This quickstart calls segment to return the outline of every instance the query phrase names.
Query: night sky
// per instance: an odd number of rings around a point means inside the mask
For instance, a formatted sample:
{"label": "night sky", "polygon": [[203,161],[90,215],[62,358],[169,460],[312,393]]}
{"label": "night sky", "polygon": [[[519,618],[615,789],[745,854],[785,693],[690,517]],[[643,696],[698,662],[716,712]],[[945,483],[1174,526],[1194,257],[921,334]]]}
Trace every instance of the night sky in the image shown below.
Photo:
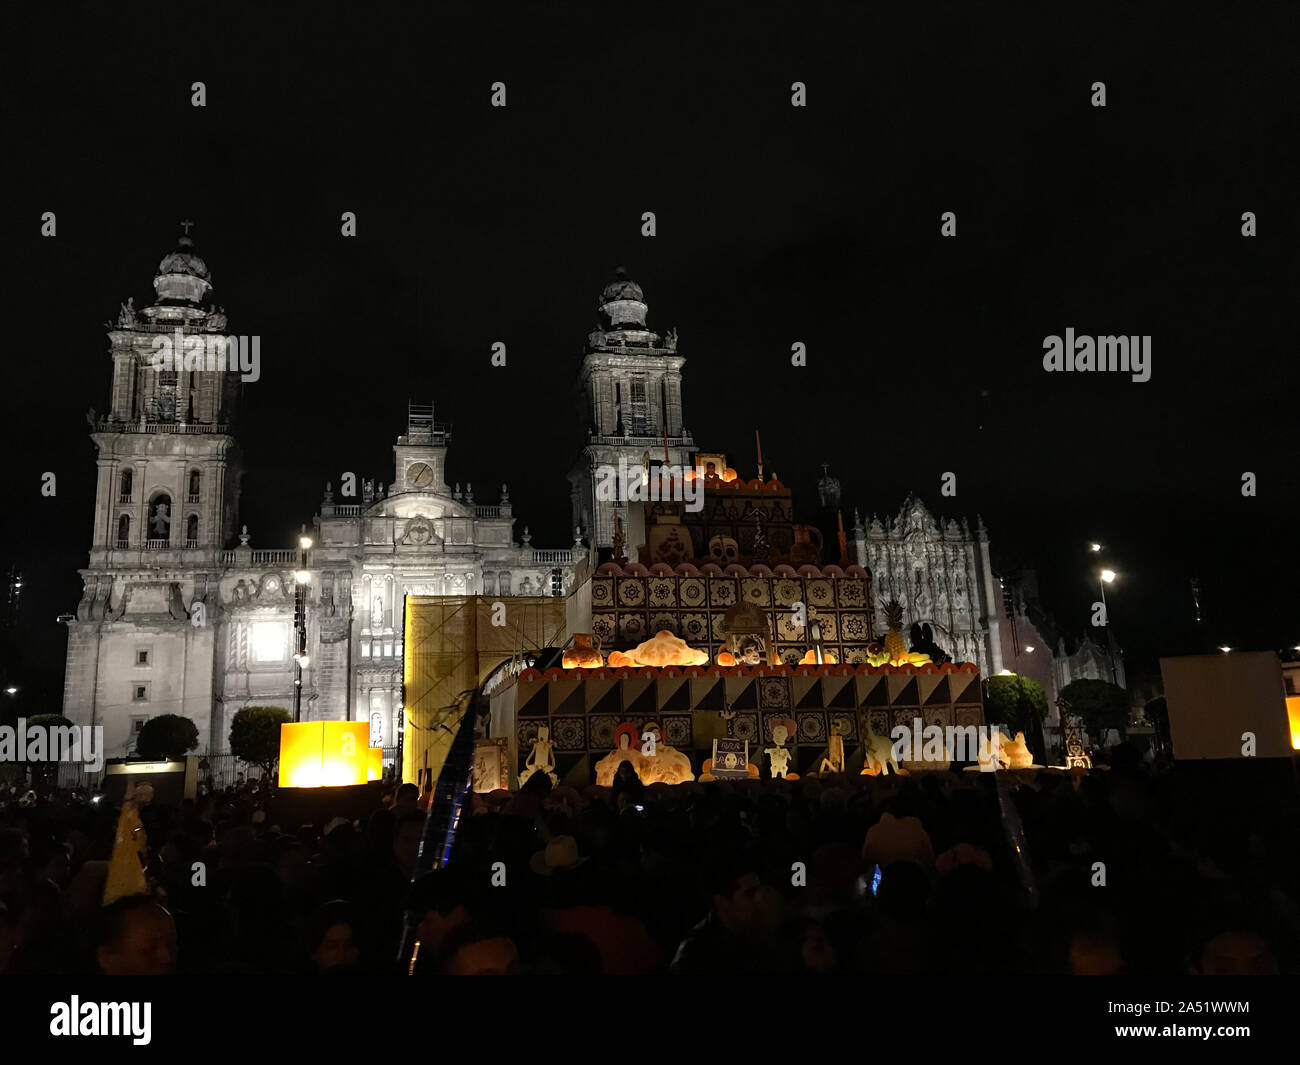
{"label": "night sky", "polygon": [[[111,5],[8,4],[0,14],[2,182],[4,514],[0,561],[25,575],[20,633],[6,641],[8,678],[60,701],[65,634],[55,615],[76,609],[91,531],[95,464],[83,412],[107,409],[111,370],[104,324],[128,297],[147,306],[157,265],[187,217],[234,333],[262,336],[262,379],[245,388],[243,521],[258,547],[286,547],[344,469],[388,483],[408,398],[435,403],[438,420],[454,423],[447,480],[472,481],[479,502],[494,502],[503,481],[538,547],[572,542],[566,470],[581,440],[574,382],[600,290],[621,263],[645,289],[652,329],[678,328],[687,428],[749,477],[759,428],[767,467],[793,488],[801,520],[814,521],[821,462],[843,480],[845,510],[895,514],[910,490],[945,516],[984,516],[999,569],[1037,568],[1043,604],[1072,638],[1087,630],[1100,540],[1120,577],[1107,596],[1132,672],[1200,644],[1276,649],[1300,642],[1295,531],[1297,145],[1294,114],[1297,7],[1259,4],[1217,18],[1170,2],[1107,16],[978,4],[818,7],[539,4],[444,6],[416,15],[374,5]],[[1043,338],[1072,327],[1080,334],[1151,334],[1152,379],[1043,372]],[[1191,576],[1202,579],[1203,633],[1192,633]],[[941,212],[957,212],[957,239],[940,238]],[[357,212],[358,238],[340,237],[341,212]],[[489,107],[492,82],[506,82],[508,108]],[[957,473],[957,498],[939,498],[943,472]],[[807,83],[808,107],[790,106],[791,82]],[[1259,236],[1241,237],[1241,212],[1257,214]],[[508,344],[507,368],[490,366],[492,342]],[[642,211],[657,213],[658,236],[640,236]],[[191,82],[206,82],[207,108],[191,107]],[[57,212],[58,237],[40,237],[45,210]],[[57,497],[40,496],[42,472],[57,473]],[[1258,475],[1258,497],[1242,498],[1242,472]],[[1092,82],[1106,82],[1107,107],[1090,106]],[[808,366],[790,366],[793,342],[807,344]]]}

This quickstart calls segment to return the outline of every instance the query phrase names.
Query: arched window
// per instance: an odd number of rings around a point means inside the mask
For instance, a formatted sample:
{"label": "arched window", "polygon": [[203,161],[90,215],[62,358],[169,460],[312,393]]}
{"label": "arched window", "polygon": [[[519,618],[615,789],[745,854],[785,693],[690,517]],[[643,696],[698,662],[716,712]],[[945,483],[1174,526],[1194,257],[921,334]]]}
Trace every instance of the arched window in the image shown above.
{"label": "arched window", "polygon": [[120,502],[130,502],[132,497],[133,477],[133,471],[129,470],[123,470],[120,476]]}
{"label": "arched window", "polygon": [[188,502],[198,502],[200,495],[201,476],[199,470],[192,470],[189,475],[188,488]]}
{"label": "arched window", "polygon": [[129,546],[130,521],[130,515],[122,514],[119,518],[117,528],[117,547],[121,548],[125,548]]}
{"label": "arched window", "polygon": [[199,518],[197,514],[190,514],[187,519],[186,528],[186,547],[198,547],[199,525]]}
{"label": "arched window", "polygon": [[511,594],[511,587],[510,583],[511,579],[509,572],[503,571],[498,574],[499,584],[499,594],[507,596]]}

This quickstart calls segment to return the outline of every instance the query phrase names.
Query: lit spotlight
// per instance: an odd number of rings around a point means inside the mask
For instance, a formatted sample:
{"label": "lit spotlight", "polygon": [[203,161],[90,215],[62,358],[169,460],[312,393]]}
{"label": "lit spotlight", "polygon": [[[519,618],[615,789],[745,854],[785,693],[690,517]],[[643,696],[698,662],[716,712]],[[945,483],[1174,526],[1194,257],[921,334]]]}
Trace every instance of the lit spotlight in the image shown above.
{"label": "lit spotlight", "polygon": [[1102,551],[1102,545],[1094,542],[1089,545],[1091,551],[1095,553]]}
{"label": "lit spotlight", "polygon": [[1101,579],[1107,583],[1112,583],[1116,577],[1116,573],[1112,570],[1106,569],[1101,571]]}
{"label": "lit spotlight", "polygon": [[1218,649],[1224,653],[1229,653],[1232,649],[1230,646],[1222,645]]}

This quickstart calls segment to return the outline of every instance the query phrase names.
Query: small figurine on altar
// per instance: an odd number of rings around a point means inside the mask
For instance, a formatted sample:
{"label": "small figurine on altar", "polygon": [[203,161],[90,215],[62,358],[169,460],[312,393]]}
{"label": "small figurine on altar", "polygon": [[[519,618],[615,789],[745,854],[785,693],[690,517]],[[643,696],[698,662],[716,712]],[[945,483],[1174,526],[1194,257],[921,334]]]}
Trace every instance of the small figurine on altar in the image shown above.
{"label": "small figurine on altar", "polygon": [[532,750],[526,762],[524,771],[520,773],[519,780],[520,788],[535,772],[542,771],[550,779],[553,785],[558,785],[558,778],[554,772],[553,743],[549,740],[549,726],[541,725],[538,729],[537,738],[533,741]]}
{"label": "small figurine on altar", "polygon": [[827,756],[823,758],[818,771],[822,773],[828,772],[835,773],[843,772],[845,763],[844,745],[840,722],[832,721],[831,725]]}
{"label": "small figurine on altar", "polygon": [[772,736],[775,746],[765,749],[764,753],[769,757],[772,778],[797,779],[797,775],[788,773],[791,751],[785,744],[796,724],[790,718],[781,718],[773,722],[771,729]]}

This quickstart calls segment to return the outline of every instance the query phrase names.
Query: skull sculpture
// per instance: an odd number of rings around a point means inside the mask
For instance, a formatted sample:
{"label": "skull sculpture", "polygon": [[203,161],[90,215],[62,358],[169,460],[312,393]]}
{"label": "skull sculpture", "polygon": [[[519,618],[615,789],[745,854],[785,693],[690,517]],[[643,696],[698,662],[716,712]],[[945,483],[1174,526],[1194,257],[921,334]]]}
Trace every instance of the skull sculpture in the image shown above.
{"label": "skull sculpture", "polygon": [[716,534],[709,542],[709,552],[710,560],[720,566],[725,567],[738,561],[739,554],[737,541],[733,538]]}

